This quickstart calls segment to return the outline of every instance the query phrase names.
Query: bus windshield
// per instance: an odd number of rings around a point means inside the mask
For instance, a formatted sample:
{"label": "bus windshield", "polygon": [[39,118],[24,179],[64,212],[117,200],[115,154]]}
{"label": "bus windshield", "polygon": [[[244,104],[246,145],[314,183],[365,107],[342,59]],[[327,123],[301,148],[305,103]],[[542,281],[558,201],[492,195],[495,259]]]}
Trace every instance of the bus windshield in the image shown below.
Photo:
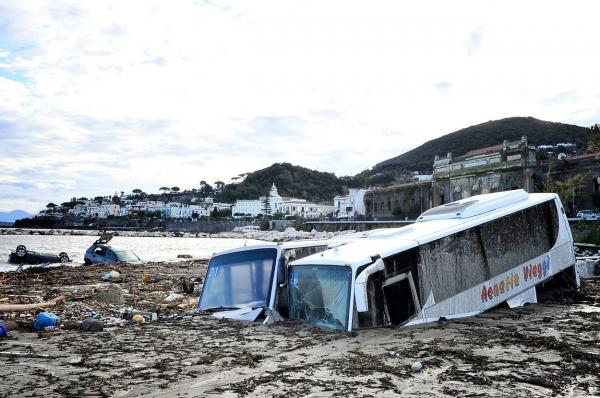
{"label": "bus windshield", "polygon": [[269,290],[271,285],[272,274],[277,253],[277,249],[254,249],[217,256],[212,258],[209,264],[199,306],[200,310],[234,309],[248,307],[266,307],[268,303]]}
{"label": "bus windshield", "polygon": [[348,321],[350,299],[351,269],[347,267],[335,266],[293,266],[289,275],[290,297],[290,319],[303,320],[318,326],[338,330],[346,330]]}

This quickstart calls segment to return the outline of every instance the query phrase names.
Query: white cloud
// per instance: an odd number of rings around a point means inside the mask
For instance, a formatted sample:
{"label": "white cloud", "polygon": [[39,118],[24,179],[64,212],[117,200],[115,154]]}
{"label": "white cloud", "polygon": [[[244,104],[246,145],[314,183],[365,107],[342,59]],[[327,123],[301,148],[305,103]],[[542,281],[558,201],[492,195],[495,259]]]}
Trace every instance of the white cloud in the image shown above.
{"label": "white cloud", "polygon": [[[11,2],[0,4],[0,149],[0,183],[27,178],[39,183],[62,180],[73,182],[56,192],[44,188],[34,193],[57,202],[74,194],[89,196],[136,188],[155,191],[160,185],[196,186],[200,180],[215,181],[284,161],[340,174],[353,174],[447,132],[487,120],[519,115],[569,123],[587,123],[600,116],[597,110],[600,58],[596,16],[600,7],[590,0],[565,3],[543,1],[490,3],[477,1],[369,2],[264,1],[201,2],[183,1]],[[0,195],[0,210],[10,203]],[[35,191],[23,190],[24,197]]]}

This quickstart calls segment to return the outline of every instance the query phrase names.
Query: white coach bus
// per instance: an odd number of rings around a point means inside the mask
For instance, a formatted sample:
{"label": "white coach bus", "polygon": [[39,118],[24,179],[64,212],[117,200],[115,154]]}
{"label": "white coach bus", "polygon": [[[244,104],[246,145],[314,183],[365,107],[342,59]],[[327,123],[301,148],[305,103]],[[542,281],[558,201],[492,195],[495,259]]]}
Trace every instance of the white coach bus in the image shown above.
{"label": "white coach bus", "polygon": [[363,239],[291,262],[288,268],[289,318],[306,321],[322,327],[348,331],[355,329],[397,325],[411,325],[435,321],[441,318],[455,318],[472,316],[505,302],[511,307],[537,302],[536,289],[559,273],[569,278],[575,288],[580,285],[576,271],[571,230],[557,194],[530,194],[520,190],[475,196],[430,209],[422,214],[414,225],[388,231],[379,231]]}

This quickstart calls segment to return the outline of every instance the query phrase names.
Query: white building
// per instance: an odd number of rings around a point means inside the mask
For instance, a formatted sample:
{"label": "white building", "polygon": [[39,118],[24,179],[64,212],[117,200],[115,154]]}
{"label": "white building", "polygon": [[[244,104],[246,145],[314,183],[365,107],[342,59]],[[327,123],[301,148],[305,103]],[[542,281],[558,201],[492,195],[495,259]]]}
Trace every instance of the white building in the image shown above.
{"label": "white building", "polygon": [[352,219],[358,216],[365,214],[364,197],[366,190],[364,189],[357,189],[351,188],[348,195],[338,196],[334,197],[333,212],[334,217]]}
{"label": "white building", "polygon": [[193,218],[194,214],[199,218],[203,216],[205,217],[209,216],[209,211],[201,206],[193,205],[182,204],[177,202],[172,202],[167,204],[168,211],[167,218],[186,219]]}
{"label": "white building", "polygon": [[268,197],[262,197],[256,200],[239,200],[233,205],[232,212],[233,215],[240,214],[254,216],[261,214],[265,214],[265,200],[267,200],[270,207],[266,213],[270,215],[277,213],[281,213],[287,216],[301,216],[307,218],[316,218],[321,217],[320,208],[316,203],[309,202],[304,199],[285,197],[281,197],[278,193],[277,187],[273,184],[270,190]]}
{"label": "white building", "polygon": [[110,203],[103,203],[96,208],[96,213],[98,218],[106,218],[110,216],[117,216],[119,212],[120,206],[116,204]]}
{"label": "white building", "polygon": [[263,202],[260,200],[237,200],[235,204],[233,205],[232,210],[232,215],[248,215],[254,217],[262,213]]}

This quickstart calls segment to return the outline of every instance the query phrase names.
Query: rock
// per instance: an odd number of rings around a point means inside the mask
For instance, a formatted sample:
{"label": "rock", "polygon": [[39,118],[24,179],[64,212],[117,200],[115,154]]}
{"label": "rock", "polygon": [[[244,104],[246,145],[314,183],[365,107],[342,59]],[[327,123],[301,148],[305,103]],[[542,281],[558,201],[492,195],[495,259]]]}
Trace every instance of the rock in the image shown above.
{"label": "rock", "polygon": [[423,366],[421,362],[413,362],[410,367],[412,372],[417,372],[421,371],[421,370]]}
{"label": "rock", "polygon": [[118,283],[123,281],[123,277],[122,276],[118,271],[113,270],[104,274],[102,278],[103,281],[112,282],[116,282]]}
{"label": "rock", "polygon": [[7,330],[10,331],[19,329],[18,323],[12,320],[6,320],[5,322],[4,320],[4,325]]}
{"label": "rock", "polygon": [[182,294],[174,293],[172,293],[168,295],[164,300],[165,301],[171,302],[178,301],[184,298],[185,296]]}
{"label": "rock", "polygon": [[142,315],[138,314],[134,314],[132,318],[132,322],[136,324],[141,324],[145,322],[145,318]]}
{"label": "rock", "polygon": [[95,319],[85,319],[80,325],[80,330],[86,332],[98,332],[103,330],[104,325],[102,321]]}
{"label": "rock", "polygon": [[115,285],[110,285],[104,290],[92,296],[91,299],[95,301],[113,304],[120,304],[124,303],[124,295],[123,291],[119,286]]}
{"label": "rock", "polygon": [[194,294],[195,284],[193,281],[187,280],[186,279],[182,277],[180,280],[181,287],[183,292],[187,294]]}

